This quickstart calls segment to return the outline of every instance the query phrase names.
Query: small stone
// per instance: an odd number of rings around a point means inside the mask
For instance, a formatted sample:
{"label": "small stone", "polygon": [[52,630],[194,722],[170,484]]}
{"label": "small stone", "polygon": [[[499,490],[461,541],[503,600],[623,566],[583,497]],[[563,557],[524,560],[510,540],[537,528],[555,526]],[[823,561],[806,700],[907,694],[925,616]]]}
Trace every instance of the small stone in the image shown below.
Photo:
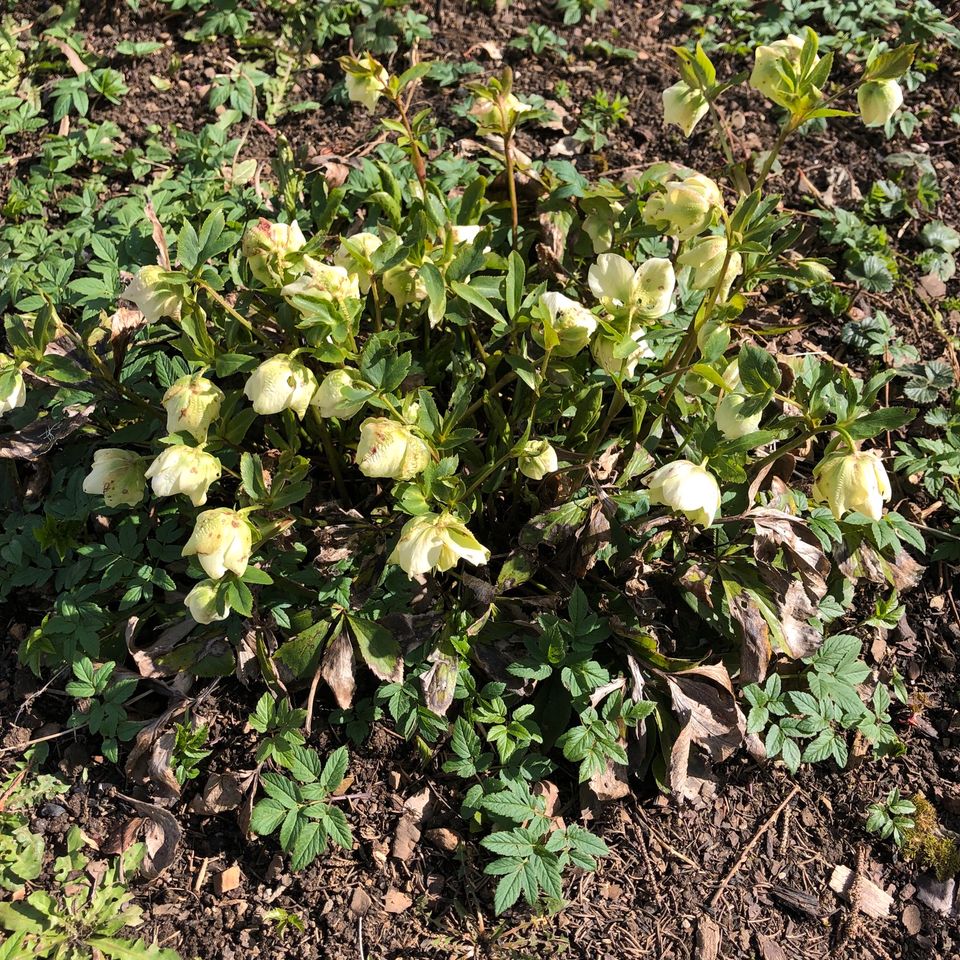
{"label": "small stone", "polygon": [[429,843],[437,849],[446,852],[452,852],[456,850],[460,843],[460,839],[458,835],[451,830],[444,828],[437,828],[426,831],[425,836]]}
{"label": "small stone", "polygon": [[53,803],[46,803],[41,809],[40,813],[42,817],[54,819],[64,816],[68,811],[61,805]]}
{"label": "small stone", "polygon": [[902,920],[904,927],[910,936],[914,936],[920,932],[922,926],[919,908],[914,904],[909,904],[904,910],[902,916]]}

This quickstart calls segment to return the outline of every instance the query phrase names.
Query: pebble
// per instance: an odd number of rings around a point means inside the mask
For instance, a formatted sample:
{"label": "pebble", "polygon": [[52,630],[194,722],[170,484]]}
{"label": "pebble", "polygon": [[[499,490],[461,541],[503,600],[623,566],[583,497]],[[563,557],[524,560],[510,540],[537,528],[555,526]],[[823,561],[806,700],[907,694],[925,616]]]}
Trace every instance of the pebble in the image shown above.
{"label": "pebble", "polygon": [[67,814],[67,809],[57,803],[47,803],[41,808],[40,813],[43,818],[55,819],[61,817]]}

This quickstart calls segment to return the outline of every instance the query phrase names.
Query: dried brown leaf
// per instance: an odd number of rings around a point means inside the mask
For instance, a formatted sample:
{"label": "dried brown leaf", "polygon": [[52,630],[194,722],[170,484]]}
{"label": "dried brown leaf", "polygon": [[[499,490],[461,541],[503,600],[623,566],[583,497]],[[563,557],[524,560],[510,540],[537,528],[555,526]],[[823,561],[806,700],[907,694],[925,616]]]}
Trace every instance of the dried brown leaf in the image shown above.
{"label": "dried brown leaf", "polygon": [[321,675],[332,691],[339,707],[344,710],[351,707],[356,686],[355,677],[356,661],[353,643],[346,631],[342,630],[327,646],[320,665]]}
{"label": "dried brown leaf", "polygon": [[64,408],[62,415],[42,417],[15,433],[5,436],[0,443],[0,458],[34,461],[51,450],[57,443],[89,423],[95,404],[84,406],[75,405]]}

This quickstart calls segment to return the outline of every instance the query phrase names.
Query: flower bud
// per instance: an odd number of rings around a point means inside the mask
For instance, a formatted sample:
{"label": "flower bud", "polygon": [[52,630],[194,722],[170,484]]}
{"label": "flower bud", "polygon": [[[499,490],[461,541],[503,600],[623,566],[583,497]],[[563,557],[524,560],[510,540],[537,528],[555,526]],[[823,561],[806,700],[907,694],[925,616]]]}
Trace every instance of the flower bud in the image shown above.
{"label": "flower bud", "polygon": [[858,512],[877,522],[883,516],[883,503],[891,498],[892,492],[888,476],[883,464],[880,452],[876,450],[847,452],[838,450],[826,456],[814,469],[813,496],[815,500],[825,501],[836,519],[840,519],[849,512]]}
{"label": "flower bud", "polygon": [[26,401],[26,385],[22,374],[18,368],[11,371],[16,363],[9,357],[0,353],[0,396],[0,416],[24,405]]}
{"label": "flower bud", "polygon": [[486,565],[491,553],[477,541],[466,525],[448,513],[420,515],[409,520],[403,527],[399,541],[387,561],[399,565],[411,578],[435,571],[442,572],[454,567],[460,559],[475,565]]}
{"label": "flower bud", "polygon": [[170,496],[182,493],[189,497],[194,506],[201,506],[206,502],[208,489],[222,475],[219,459],[199,448],[182,445],[166,447],[153,461],[144,476],[151,480],[154,494],[160,497]]}
{"label": "flower bud", "polygon": [[726,439],[733,440],[756,432],[759,428],[762,417],[762,411],[748,417],[742,417],[739,410],[748,399],[744,395],[737,393],[726,393],[718,403],[715,412],[715,421],[718,428]]}
{"label": "flower bud", "polygon": [[665,505],[675,512],[682,513],[692,522],[704,527],[711,526],[720,508],[721,492],[715,477],[702,466],[687,460],[679,460],[659,468],[644,481],[649,489],[651,503]]}
{"label": "flower bud", "polygon": [[393,298],[397,307],[402,307],[410,303],[424,301],[428,295],[425,283],[418,273],[418,268],[410,264],[402,263],[387,270],[383,275],[382,284],[387,293]]}
{"label": "flower bud", "polygon": [[803,279],[816,284],[833,282],[834,278],[833,274],[827,266],[819,261],[808,259],[802,259],[796,262],[796,268]]}
{"label": "flower bud", "polygon": [[579,204],[586,214],[582,224],[582,229],[591,240],[594,254],[601,254],[610,251],[613,243],[614,226],[623,208],[621,203],[602,197],[595,197],[582,199]]}
{"label": "flower bud", "polygon": [[694,174],[681,181],[669,181],[646,201],[642,213],[643,222],[681,240],[688,240],[707,229],[713,222],[722,204],[722,196],[716,183],[701,174]]}
{"label": "flower bud", "polygon": [[477,124],[479,132],[485,134],[501,134],[512,129],[520,115],[533,109],[530,105],[519,100],[513,93],[492,100],[479,96],[469,111]]}
{"label": "flower bud", "polygon": [[[551,325],[559,341],[553,348],[553,353],[560,357],[572,357],[587,346],[597,327],[596,317],[585,306],[561,293],[547,292],[541,296],[541,307],[547,311]],[[534,328],[532,332],[534,338],[542,347],[545,343],[542,329]]]}
{"label": "flower bud", "polygon": [[200,624],[208,624],[212,622],[225,620],[231,613],[229,604],[225,604],[223,612],[219,613],[217,609],[217,603],[218,585],[210,579],[197,582],[186,596],[184,602],[194,620]]}
{"label": "flower bud", "polygon": [[162,402],[167,414],[167,433],[188,432],[199,442],[205,441],[210,424],[219,416],[224,394],[214,383],[199,374],[180,377],[164,394]]}
{"label": "flower bud", "polygon": [[350,272],[342,266],[326,264],[306,255],[304,259],[305,272],[295,280],[283,286],[281,290],[281,295],[303,314],[311,312],[309,306],[302,306],[295,301],[300,297],[316,300],[339,303],[349,298],[358,299],[360,295],[358,275]]}
{"label": "flower bud", "polygon": [[307,242],[296,220],[289,224],[273,223],[261,217],[258,222],[248,228],[244,234],[241,245],[242,254],[246,259],[251,273],[259,282],[269,287],[277,287],[282,285],[285,274],[291,264],[290,255],[301,249]]}
{"label": "flower bud", "polygon": [[348,369],[338,369],[329,373],[321,382],[311,402],[316,406],[321,417],[327,418],[350,419],[364,406],[365,400],[357,400],[350,396],[349,392],[356,389],[358,375]]}
{"label": "flower bud", "polygon": [[664,121],[666,125],[673,124],[679,126],[685,137],[689,137],[699,122],[709,111],[708,101],[700,90],[691,88],[686,82],[680,81],[663,91]]}
{"label": "flower bud", "polygon": [[558,460],[556,451],[547,440],[533,440],[526,443],[519,457],[519,469],[521,474],[533,480],[541,480],[545,475],[558,471]]}
{"label": "flower bud", "polygon": [[473,244],[483,228],[481,225],[468,225],[454,224],[449,227],[454,245],[465,244]]}
{"label": "flower bud", "polygon": [[292,409],[301,421],[318,386],[314,373],[302,363],[288,355],[280,354],[263,362],[249,377],[243,390],[258,414],[269,415],[278,413],[285,409]]}
{"label": "flower bud", "polygon": [[879,127],[884,125],[896,112],[902,106],[904,98],[902,89],[899,83],[893,79],[870,81],[864,83],[859,87],[857,95],[858,103],[862,120],[867,127]]}
{"label": "flower bud", "polygon": [[360,426],[361,433],[356,456],[357,466],[365,476],[387,478],[398,480],[409,480],[424,470],[430,461],[430,452],[425,442],[413,434],[409,427],[386,418],[379,417],[366,419]]}
{"label": "flower bud", "polygon": [[114,507],[124,504],[131,506],[139,504],[144,498],[145,479],[143,459],[135,453],[115,448],[103,448],[95,452],[90,473],[84,479],[82,488],[85,493],[93,495],[102,495],[107,506]]}
{"label": "flower bud", "polygon": [[[755,51],[755,63],[749,81],[750,86],[775,103],[789,109],[794,98],[793,94],[786,86],[780,71],[780,61],[788,61],[795,71],[799,70],[801,53],[804,43],[803,38],[792,34],[771,44],[758,46]],[[813,63],[819,63],[819,57],[815,57]]]}
{"label": "flower bud", "polygon": [[[372,274],[365,261],[370,261],[374,253],[382,244],[382,240],[376,235],[370,232],[360,232],[343,240],[333,256],[334,264],[344,269],[357,278],[359,292],[364,295],[368,294],[372,281]],[[362,255],[364,260],[359,259],[354,250],[358,250]]]}
{"label": "flower bud", "polygon": [[658,319],[673,309],[676,277],[672,263],[666,258],[652,258],[647,260],[636,269],[621,255],[607,253],[599,256],[588,272],[588,285],[596,297],[609,308],[622,307],[633,309],[641,316],[648,319]]}
{"label": "flower bud", "polygon": [[165,317],[178,321],[181,315],[182,300],[176,288],[169,281],[163,280],[166,273],[160,266],[150,265],[141,267],[121,296],[136,305],[148,323],[154,323]]}
{"label": "flower bud", "polygon": [[598,365],[609,375],[624,378],[633,378],[638,362],[642,359],[651,359],[656,356],[644,339],[644,329],[638,328],[631,333],[631,338],[638,346],[628,355],[624,354],[623,338],[614,337],[601,330],[597,334],[591,344],[591,353]]}
{"label": "flower bud", "polygon": [[230,508],[217,508],[201,512],[198,516],[192,534],[182,550],[182,557],[196,556],[207,576],[213,580],[219,580],[229,571],[241,577],[247,568],[252,549],[253,532],[250,524],[242,514]]}
{"label": "flower bud", "polygon": [[342,61],[346,71],[345,84],[349,99],[359,103],[372,113],[388,82],[389,76],[385,68],[368,54],[356,59],[353,70]]}
{"label": "flower bud", "polygon": [[733,358],[726,367],[722,375],[722,379],[726,385],[726,389],[731,392],[741,392],[742,385],[739,370],[739,362],[737,358]]}
{"label": "flower bud", "polygon": [[[705,290],[713,288],[717,283],[727,255],[728,245],[726,237],[722,235],[710,235],[693,240],[676,260],[678,265],[689,269],[689,282],[694,289]],[[726,271],[719,291],[718,303],[726,300],[733,282],[742,270],[742,259],[740,253],[732,252],[727,261]]]}

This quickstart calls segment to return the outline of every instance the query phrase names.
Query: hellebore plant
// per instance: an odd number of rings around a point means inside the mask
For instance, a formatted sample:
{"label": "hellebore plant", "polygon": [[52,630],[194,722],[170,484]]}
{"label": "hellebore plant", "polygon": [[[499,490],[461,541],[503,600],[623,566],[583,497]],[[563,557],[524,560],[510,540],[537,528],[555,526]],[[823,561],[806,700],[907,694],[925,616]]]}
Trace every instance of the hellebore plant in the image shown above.
{"label": "hellebore plant", "polygon": [[[355,665],[362,662],[384,685],[376,700],[429,757],[457,712],[456,769],[473,778],[499,764],[497,778],[473,784],[463,810],[472,823],[502,823],[516,810],[514,848],[534,850],[558,874],[591,839],[555,829],[529,788],[560,758],[577,763],[585,783],[628,764],[627,742],[652,711],[658,717],[632,745],[664,788],[684,794],[689,750],[725,757],[728,747],[691,738],[669,764],[692,677],[716,685],[729,717],[738,717],[737,687],[760,682],[782,662],[807,662],[852,594],[845,577],[892,571],[905,543],[919,538],[904,518],[884,510],[893,493],[879,453],[868,442],[909,422],[912,410],[876,406],[892,370],[862,381],[828,360],[782,353],[779,330],[743,313],[786,282],[796,289],[830,283],[829,265],[798,250],[803,233],[768,186],[785,145],[808,121],[844,119],[855,87],[864,124],[883,123],[901,103],[898,81],[913,61],[913,45],[871,55],[854,83],[838,89],[829,81],[833,58],[810,31],[757,48],[748,87],[777,108],[781,130],[768,152],[745,159],[723,116],[723,95],[748,75],[721,80],[703,49],[677,51],[680,78],[664,92],[664,121],[695,137],[712,125],[729,162],[717,178],[665,161],[623,184],[585,185],[521,157],[516,130],[544,113],[515,90],[511,72],[471,86],[466,115],[489,151],[468,181],[450,188],[437,161],[443,139],[415,98],[430,64],[416,63],[396,77],[369,55],[342,58],[349,98],[377,116],[391,143],[338,186],[306,178],[274,205],[275,218],[237,222],[239,208],[216,210],[201,224],[182,223],[172,254],[158,248],[159,265],[142,266],[122,294],[139,322],[129,344],[105,361],[103,324],[65,324],[51,305],[7,322],[11,356],[0,359],[0,412],[22,424],[58,383],[57,403],[76,403],[77,384],[112,403],[76,419],[90,450],[83,492],[101,498],[108,526],[134,515],[166,569],[109,609],[112,639],[134,615],[187,623],[170,657],[203,675],[260,669],[272,691],[327,684],[344,712],[353,704]],[[661,647],[662,625],[680,622],[690,634]],[[55,659],[41,627],[35,657]],[[413,625],[405,647],[393,632],[400,619]]]}

